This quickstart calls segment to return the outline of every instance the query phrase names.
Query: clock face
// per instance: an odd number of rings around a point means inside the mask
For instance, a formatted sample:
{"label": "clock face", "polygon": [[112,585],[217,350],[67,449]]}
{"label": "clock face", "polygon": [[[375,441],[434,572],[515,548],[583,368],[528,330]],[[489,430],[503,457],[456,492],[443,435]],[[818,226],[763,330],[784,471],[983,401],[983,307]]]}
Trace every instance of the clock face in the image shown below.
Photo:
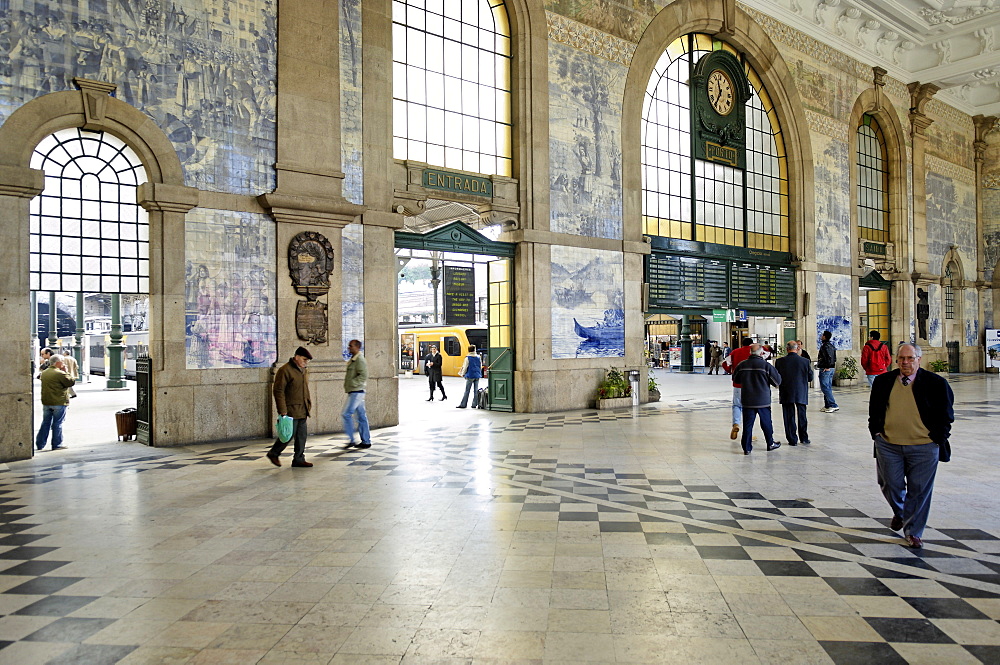
{"label": "clock face", "polygon": [[735,96],[734,87],[730,79],[724,71],[718,69],[711,72],[707,80],[707,91],[709,99],[713,107],[719,114],[724,116],[729,114],[732,110],[734,106]]}

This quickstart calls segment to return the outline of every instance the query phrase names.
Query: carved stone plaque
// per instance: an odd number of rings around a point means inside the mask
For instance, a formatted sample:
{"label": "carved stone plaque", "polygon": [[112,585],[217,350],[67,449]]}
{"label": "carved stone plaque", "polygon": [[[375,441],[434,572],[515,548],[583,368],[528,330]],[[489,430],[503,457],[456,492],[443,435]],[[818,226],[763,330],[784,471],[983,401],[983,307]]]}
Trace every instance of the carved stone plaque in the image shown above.
{"label": "carved stone plaque", "polygon": [[330,289],[330,275],[334,266],[334,251],[328,239],[316,232],[306,231],[296,235],[289,244],[288,255],[290,275],[296,292],[314,302],[318,297],[325,295]]}
{"label": "carved stone plaque", "polygon": [[327,342],[328,324],[328,309],[326,304],[318,301],[299,300],[296,307],[296,330],[299,338],[313,344],[323,344]]}

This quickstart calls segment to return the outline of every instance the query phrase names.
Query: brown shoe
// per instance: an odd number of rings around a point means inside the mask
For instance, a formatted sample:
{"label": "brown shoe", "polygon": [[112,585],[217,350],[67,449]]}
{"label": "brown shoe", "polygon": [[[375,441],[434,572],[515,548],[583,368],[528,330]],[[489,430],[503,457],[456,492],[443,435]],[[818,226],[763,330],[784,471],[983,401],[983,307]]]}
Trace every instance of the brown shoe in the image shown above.
{"label": "brown shoe", "polygon": [[282,466],[280,460],[278,456],[274,456],[269,453],[266,456],[272,464],[278,467]]}
{"label": "brown shoe", "polygon": [[306,461],[298,462],[293,461],[291,465],[293,467],[314,467],[313,463],[307,462]]}
{"label": "brown shoe", "polygon": [[900,531],[903,527],[903,521],[901,517],[902,516],[894,515],[891,520],[890,525],[890,529],[894,531]]}
{"label": "brown shoe", "polygon": [[736,440],[739,435],[739,425],[737,424],[733,424],[730,435],[731,440]]}
{"label": "brown shoe", "polygon": [[919,537],[908,535],[905,537],[907,546],[913,549],[922,549],[922,541]]}

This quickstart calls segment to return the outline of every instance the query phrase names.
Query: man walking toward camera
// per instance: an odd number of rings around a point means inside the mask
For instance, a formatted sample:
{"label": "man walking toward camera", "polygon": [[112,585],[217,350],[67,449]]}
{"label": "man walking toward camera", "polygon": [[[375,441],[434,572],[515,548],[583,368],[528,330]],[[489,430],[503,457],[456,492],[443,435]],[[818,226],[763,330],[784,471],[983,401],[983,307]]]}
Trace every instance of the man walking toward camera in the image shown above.
{"label": "man walking toward camera", "polygon": [[922,548],[922,537],[928,518],[938,461],[949,462],[951,453],[949,438],[954,415],[954,397],[948,381],[939,375],[920,368],[922,352],[917,344],[905,343],[900,346],[896,358],[898,369],[877,376],[873,383],[869,406],[869,430],[874,442],[878,483],[893,512],[890,529],[903,532],[907,545],[914,549]]}
{"label": "man walking toward camera", "polygon": [[819,380],[824,399],[824,406],[822,411],[829,413],[840,411],[833,394],[832,386],[836,365],[836,350],[832,342],[832,332],[827,330],[822,333],[822,341],[819,351],[817,366],[819,370]]}
{"label": "man walking toward camera", "polygon": [[[312,467],[313,464],[305,460],[304,453],[307,434],[307,420],[310,415],[311,401],[308,384],[308,373],[307,364],[312,358],[311,353],[303,347],[298,347],[291,359],[276,371],[272,388],[272,392],[278,414],[282,416],[290,416],[293,420],[293,432],[290,440],[293,444],[293,454],[292,467]],[[273,465],[281,467],[279,456],[288,445],[288,441],[284,442],[277,438],[266,456]]]}
{"label": "man walking toward camera", "polygon": [[810,443],[807,427],[807,409],[809,384],[812,380],[813,370],[810,362],[801,356],[799,344],[790,340],[786,345],[787,354],[776,360],[774,365],[781,378],[779,389],[779,401],[781,405],[786,439],[790,446],[796,446],[800,441],[804,444]]}
{"label": "man walking toward camera", "polygon": [[[361,341],[354,339],[348,343],[348,350],[352,357],[348,362],[344,383],[344,388],[347,395],[347,402],[342,413],[342,417],[345,433],[349,439],[346,447],[354,446],[362,449],[371,447],[369,423],[367,418],[365,404],[365,393],[368,374],[366,359],[361,352]],[[355,416],[360,439],[359,443],[354,441],[354,424]]]}
{"label": "man walking toward camera", "polygon": [[40,373],[41,387],[41,399],[43,419],[36,437],[35,443],[37,450],[42,450],[45,446],[51,429],[52,435],[51,446],[53,450],[64,449],[62,426],[69,403],[68,390],[75,384],[75,380],[66,372],[63,356],[54,353],[47,358],[48,367]]}

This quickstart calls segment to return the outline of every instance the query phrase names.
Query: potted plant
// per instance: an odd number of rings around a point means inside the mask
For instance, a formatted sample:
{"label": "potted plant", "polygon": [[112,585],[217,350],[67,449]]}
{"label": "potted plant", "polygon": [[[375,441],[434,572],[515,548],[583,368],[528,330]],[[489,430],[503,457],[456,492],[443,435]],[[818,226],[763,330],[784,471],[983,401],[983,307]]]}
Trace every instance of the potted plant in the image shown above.
{"label": "potted plant", "polygon": [[835,378],[835,384],[839,386],[853,386],[857,385],[857,375],[859,370],[859,366],[857,360],[850,356],[844,358],[840,368],[836,371]]}
{"label": "potted plant", "polygon": [[651,371],[648,378],[648,392],[649,396],[648,398],[649,402],[655,402],[660,400],[661,394],[658,388],[658,385]]}
{"label": "potted plant", "polygon": [[946,360],[939,360],[931,361],[929,367],[931,371],[940,374],[949,374],[950,370],[950,363]]}
{"label": "potted plant", "polygon": [[597,409],[611,409],[632,406],[631,385],[621,371],[611,367],[604,380],[599,385],[597,391]]}

